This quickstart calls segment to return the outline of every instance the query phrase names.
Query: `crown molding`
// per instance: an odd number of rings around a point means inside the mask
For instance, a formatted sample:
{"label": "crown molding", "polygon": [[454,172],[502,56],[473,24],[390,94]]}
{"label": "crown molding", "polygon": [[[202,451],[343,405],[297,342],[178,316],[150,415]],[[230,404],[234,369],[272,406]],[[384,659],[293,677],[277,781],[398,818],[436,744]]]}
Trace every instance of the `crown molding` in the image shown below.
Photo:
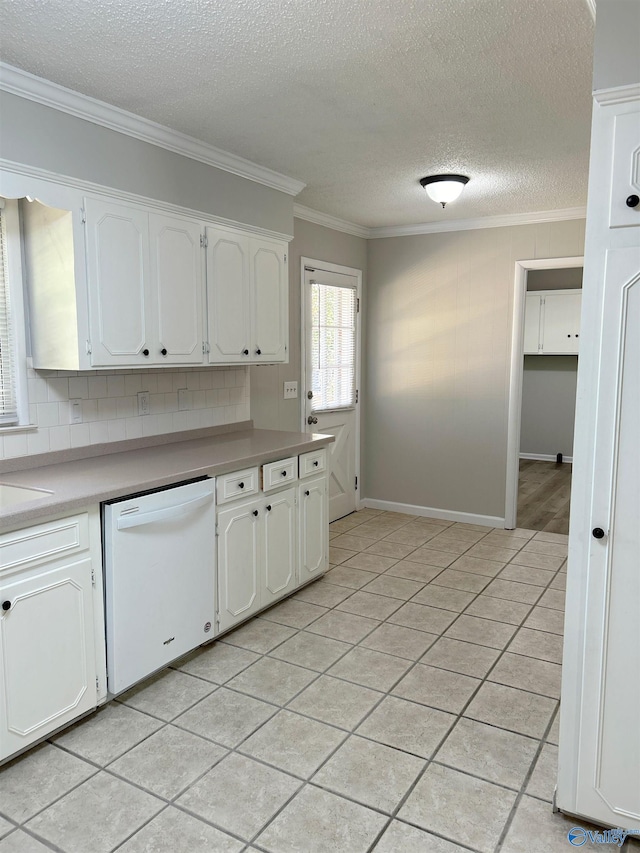
{"label": "crown molding", "polygon": [[369,229],[369,238],[378,238],[419,235],[448,232],[512,226],[580,219],[586,218],[586,207],[577,207],[565,209],[517,214],[512,214],[456,220],[410,225],[377,227]]}
{"label": "crown molding", "polygon": [[0,61],[0,89],[82,119],[165,149],[280,191],[295,197],[307,184],[205,143],[185,134],[34,75]]}
{"label": "crown molding", "polygon": [[596,103],[603,105],[621,104],[640,100],[640,84],[634,84],[627,85],[597,90],[594,91],[593,96]]}
{"label": "crown molding", "polygon": [[312,209],[296,203],[293,204],[293,216],[322,226],[366,239],[370,236],[370,228],[335,217]]}

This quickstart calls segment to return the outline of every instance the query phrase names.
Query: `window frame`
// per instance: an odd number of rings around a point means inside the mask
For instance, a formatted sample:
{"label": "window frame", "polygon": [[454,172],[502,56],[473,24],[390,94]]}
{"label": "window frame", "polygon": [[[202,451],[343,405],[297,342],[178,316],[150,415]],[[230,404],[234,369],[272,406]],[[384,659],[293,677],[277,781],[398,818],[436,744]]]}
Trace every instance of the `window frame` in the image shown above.
{"label": "window frame", "polygon": [[29,428],[31,426],[29,414],[27,366],[27,333],[25,303],[25,287],[23,271],[22,242],[18,200],[5,198],[0,200],[5,225],[7,270],[8,279],[7,284],[10,308],[9,322],[12,330],[17,419],[15,423],[0,423],[0,435]]}

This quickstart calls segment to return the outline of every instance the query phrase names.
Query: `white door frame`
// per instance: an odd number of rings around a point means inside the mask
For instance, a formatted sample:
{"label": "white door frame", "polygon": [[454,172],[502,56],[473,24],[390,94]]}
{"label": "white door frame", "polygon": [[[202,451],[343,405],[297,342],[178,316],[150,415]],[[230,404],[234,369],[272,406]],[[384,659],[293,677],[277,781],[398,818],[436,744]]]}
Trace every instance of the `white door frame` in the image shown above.
{"label": "white door frame", "polygon": [[505,528],[509,529],[516,528],[519,473],[519,459],[522,403],[524,329],[524,315],[528,270],[560,269],[584,266],[584,256],[524,260],[515,261],[515,279],[512,324],[511,355],[509,385],[507,438],[507,458],[505,512]]}
{"label": "white door frame", "polygon": [[355,499],[356,509],[361,509],[360,432],[360,415],[362,400],[361,368],[362,354],[361,320],[362,310],[362,271],[358,269],[304,257],[301,257],[301,277],[300,281],[301,307],[301,336],[300,340],[301,356],[300,411],[301,431],[308,432],[308,426],[306,420],[306,396],[307,392],[306,381],[307,356],[306,349],[306,297],[304,288],[305,282],[305,268],[309,267],[320,270],[354,276],[357,280],[356,295],[359,302],[359,310],[356,316],[356,335],[357,339],[356,354],[356,387],[358,394],[355,415],[355,474],[357,482]]}

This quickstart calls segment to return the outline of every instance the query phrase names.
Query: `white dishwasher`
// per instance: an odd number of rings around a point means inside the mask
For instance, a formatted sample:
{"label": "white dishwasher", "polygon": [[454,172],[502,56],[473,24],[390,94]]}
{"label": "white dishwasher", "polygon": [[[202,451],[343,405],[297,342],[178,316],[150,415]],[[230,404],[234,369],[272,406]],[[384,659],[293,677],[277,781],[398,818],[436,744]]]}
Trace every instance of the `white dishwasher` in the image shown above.
{"label": "white dishwasher", "polygon": [[215,480],[201,479],[180,485],[104,503],[103,508],[108,688],[112,694],[117,694],[211,638],[214,632],[216,607],[215,592]]}

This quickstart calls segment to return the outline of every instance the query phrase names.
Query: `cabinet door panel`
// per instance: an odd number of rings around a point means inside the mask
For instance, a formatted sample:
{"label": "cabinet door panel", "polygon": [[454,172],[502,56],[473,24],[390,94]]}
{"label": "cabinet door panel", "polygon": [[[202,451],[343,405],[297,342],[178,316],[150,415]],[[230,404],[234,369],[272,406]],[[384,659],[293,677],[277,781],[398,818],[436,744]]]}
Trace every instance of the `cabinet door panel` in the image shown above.
{"label": "cabinet door panel", "polygon": [[209,361],[226,363],[248,361],[250,357],[249,257],[249,238],[242,235],[226,231],[207,228],[207,282],[208,304],[208,332],[210,348]]}
{"label": "cabinet door panel", "polygon": [[639,130],[640,124],[638,112],[615,116],[613,156],[613,169],[610,204],[610,227],[636,226],[640,225],[640,204],[633,207],[626,205],[626,199],[631,195],[640,195],[640,139]]}
{"label": "cabinet door panel", "polygon": [[265,499],[264,528],[265,556],[264,584],[262,606],[278,600],[296,585],[295,565],[296,557],[296,488],[291,488]]}
{"label": "cabinet door panel", "polygon": [[87,255],[92,361],[92,365],[125,365],[149,362],[141,352],[149,342],[147,324],[149,248],[148,237],[148,213],[135,208],[87,198],[86,203]]}
{"label": "cabinet door panel", "polygon": [[219,594],[219,630],[223,631],[255,612],[260,606],[259,583],[258,573],[262,560],[262,549],[260,531],[262,525],[261,512],[265,502],[254,500],[219,511],[218,516],[218,572]]}
{"label": "cabinet door panel", "polygon": [[287,275],[285,257],[285,245],[252,239],[251,245],[252,345],[251,359],[255,361],[282,362],[287,360],[288,326],[288,298]]}
{"label": "cabinet door panel", "polygon": [[543,331],[542,350],[544,354],[577,354],[579,346],[581,290],[574,293],[546,293],[543,309]]}
{"label": "cabinet door panel", "polygon": [[0,667],[4,700],[0,705],[0,756],[11,754],[96,706],[96,681],[91,574],[91,560],[87,558],[3,585],[2,598],[11,602],[11,608],[0,617]]}
{"label": "cabinet door panel", "polygon": [[[202,363],[202,250],[200,246],[201,228],[200,223],[155,215],[150,216],[151,266],[151,279],[154,284],[153,309],[157,339],[153,345],[157,351],[152,353],[152,360],[171,363]],[[164,348],[166,355],[161,354]]]}
{"label": "cabinet door panel", "polygon": [[300,539],[299,556],[300,575],[299,582],[303,583],[325,572],[328,567],[328,516],[327,483],[326,475],[308,481],[299,487],[299,535]]}

